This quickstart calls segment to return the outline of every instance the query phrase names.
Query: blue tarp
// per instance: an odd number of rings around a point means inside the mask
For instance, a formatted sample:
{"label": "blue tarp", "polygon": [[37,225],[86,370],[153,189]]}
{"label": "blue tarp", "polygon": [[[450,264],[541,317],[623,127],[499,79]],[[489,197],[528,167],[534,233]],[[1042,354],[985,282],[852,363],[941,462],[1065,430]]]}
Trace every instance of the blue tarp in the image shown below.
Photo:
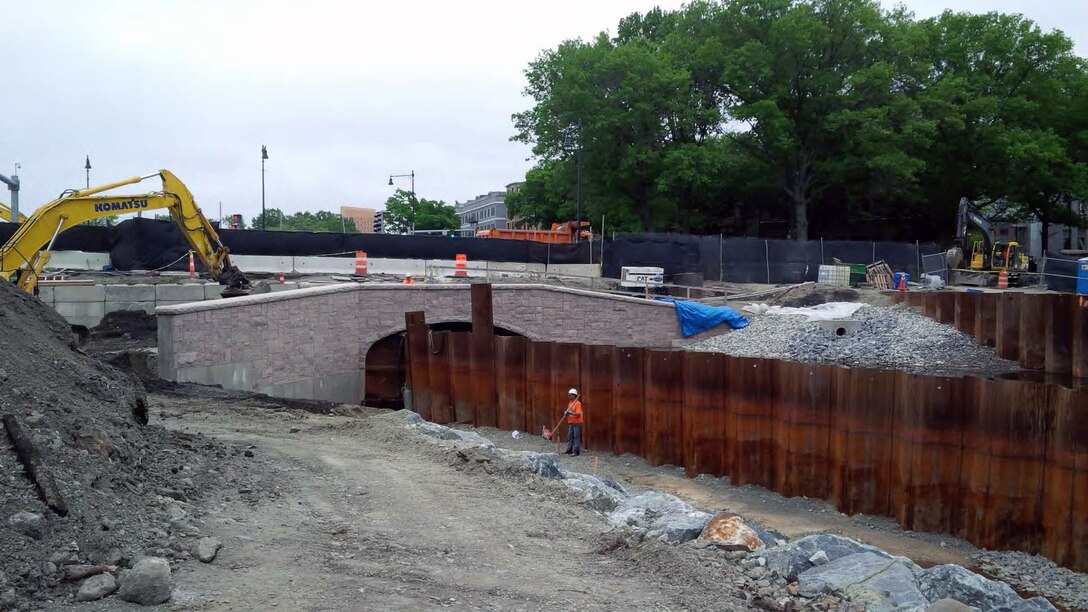
{"label": "blue tarp", "polygon": [[749,325],[749,320],[734,309],[723,306],[710,306],[694,302],[678,300],[671,298],[660,297],[656,300],[674,304],[678,320],[684,337],[689,337],[714,327],[722,323],[726,323],[733,329],[741,329]]}

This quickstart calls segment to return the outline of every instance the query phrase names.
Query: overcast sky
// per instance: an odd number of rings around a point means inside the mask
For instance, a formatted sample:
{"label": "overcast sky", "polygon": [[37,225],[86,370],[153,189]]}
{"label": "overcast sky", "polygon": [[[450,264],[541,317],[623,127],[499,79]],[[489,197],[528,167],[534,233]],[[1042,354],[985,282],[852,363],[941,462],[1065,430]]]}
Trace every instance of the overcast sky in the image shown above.
{"label": "overcast sky", "polygon": [[[190,187],[208,216],[241,212],[248,219],[261,210],[260,146],[268,145],[266,205],[288,211],[334,209],[344,204],[380,208],[392,191],[388,175],[415,172],[419,196],[461,202],[520,179],[531,165],[529,147],[508,141],[513,132],[510,114],[525,109],[523,69],[538,53],[568,38],[588,38],[602,30],[613,31],[620,17],[657,6],[676,9],[683,2],[642,0],[401,0],[394,2],[172,1],[97,1],[0,0],[0,84],[0,173],[10,176],[19,162],[24,212],[55,198],[63,189],[84,186],[84,156],[90,154],[92,185],[170,168]],[[1088,0],[905,0],[906,6],[924,18],[945,10],[1022,12],[1046,29],[1061,28],[1076,42],[1078,55],[1088,56]],[[153,191],[159,185],[146,183],[127,192]],[[11,196],[1,184],[0,201],[9,202]],[[395,184],[408,189],[406,177]]]}

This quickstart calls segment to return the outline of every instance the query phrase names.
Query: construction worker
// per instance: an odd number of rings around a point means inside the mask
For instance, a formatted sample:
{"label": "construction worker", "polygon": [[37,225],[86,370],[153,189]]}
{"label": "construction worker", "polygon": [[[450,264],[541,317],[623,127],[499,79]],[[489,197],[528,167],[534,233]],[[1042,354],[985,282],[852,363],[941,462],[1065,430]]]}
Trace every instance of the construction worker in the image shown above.
{"label": "construction worker", "polygon": [[576,456],[580,455],[581,447],[581,439],[584,420],[582,406],[578,398],[578,392],[576,388],[571,388],[568,393],[568,406],[564,414],[568,423],[568,440],[564,454]]}

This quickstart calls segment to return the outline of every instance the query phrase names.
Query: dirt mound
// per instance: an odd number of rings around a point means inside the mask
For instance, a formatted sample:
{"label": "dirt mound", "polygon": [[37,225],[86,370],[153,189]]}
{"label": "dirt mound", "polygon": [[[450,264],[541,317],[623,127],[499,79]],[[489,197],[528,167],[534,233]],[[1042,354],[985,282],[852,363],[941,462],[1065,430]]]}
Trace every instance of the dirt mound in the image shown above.
{"label": "dirt mound", "polygon": [[148,348],[156,346],[157,340],[157,316],[139,310],[126,310],[107,313],[98,326],[90,330],[90,344],[87,349],[96,354],[139,348]]}
{"label": "dirt mound", "polygon": [[103,337],[117,337],[126,335],[134,339],[146,339],[155,337],[157,330],[157,321],[156,317],[143,311],[125,310],[121,311],[114,311],[106,314],[98,325],[92,331],[92,336]]}
{"label": "dirt mound", "polygon": [[[232,467],[243,452],[193,435],[175,434],[147,424],[147,400],[140,380],[78,350],[69,326],[54,310],[7,283],[0,283],[0,412],[6,425],[0,428],[0,570],[0,610],[28,600],[55,600],[73,593],[79,582],[64,582],[66,566],[74,564],[125,566],[137,555],[151,553],[183,560],[189,539],[202,531],[189,503],[200,499],[209,488],[235,479]],[[26,449],[35,455],[35,471],[27,469]]]}

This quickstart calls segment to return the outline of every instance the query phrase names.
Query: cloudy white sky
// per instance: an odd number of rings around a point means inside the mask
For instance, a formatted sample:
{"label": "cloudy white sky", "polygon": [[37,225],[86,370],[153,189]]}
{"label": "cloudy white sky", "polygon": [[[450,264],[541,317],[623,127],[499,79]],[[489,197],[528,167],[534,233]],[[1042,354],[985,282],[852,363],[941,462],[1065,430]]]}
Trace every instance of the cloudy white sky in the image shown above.
{"label": "cloudy white sky", "polygon": [[[667,0],[401,0],[394,2],[249,0],[123,1],[0,0],[0,84],[0,173],[10,175],[19,162],[24,212],[56,197],[63,189],[84,186],[84,156],[90,154],[92,185],[167,167],[187,183],[208,215],[239,212],[250,218],[261,209],[260,146],[268,145],[267,205],[288,211],[336,209],[343,204],[380,207],[391,192],[388,176],[416,171],[416,190],[423,197],[462,201],[521,179],[531,165],[529,147],[508,141],[513,132],[510,115],[530,105],[522,95],[524,67],[541,51],[567,39],[613,29],[622,16],[654,7],[677,8],[683,2]],[[1047,29],[1061,28],[1076,41],[1078,54],[1088,57],[1088,2],[1082,0],[905,0],[904,4],[922,18],[946,10],[1021,12]],[[4,187],[0,201],[11,199]]]}

